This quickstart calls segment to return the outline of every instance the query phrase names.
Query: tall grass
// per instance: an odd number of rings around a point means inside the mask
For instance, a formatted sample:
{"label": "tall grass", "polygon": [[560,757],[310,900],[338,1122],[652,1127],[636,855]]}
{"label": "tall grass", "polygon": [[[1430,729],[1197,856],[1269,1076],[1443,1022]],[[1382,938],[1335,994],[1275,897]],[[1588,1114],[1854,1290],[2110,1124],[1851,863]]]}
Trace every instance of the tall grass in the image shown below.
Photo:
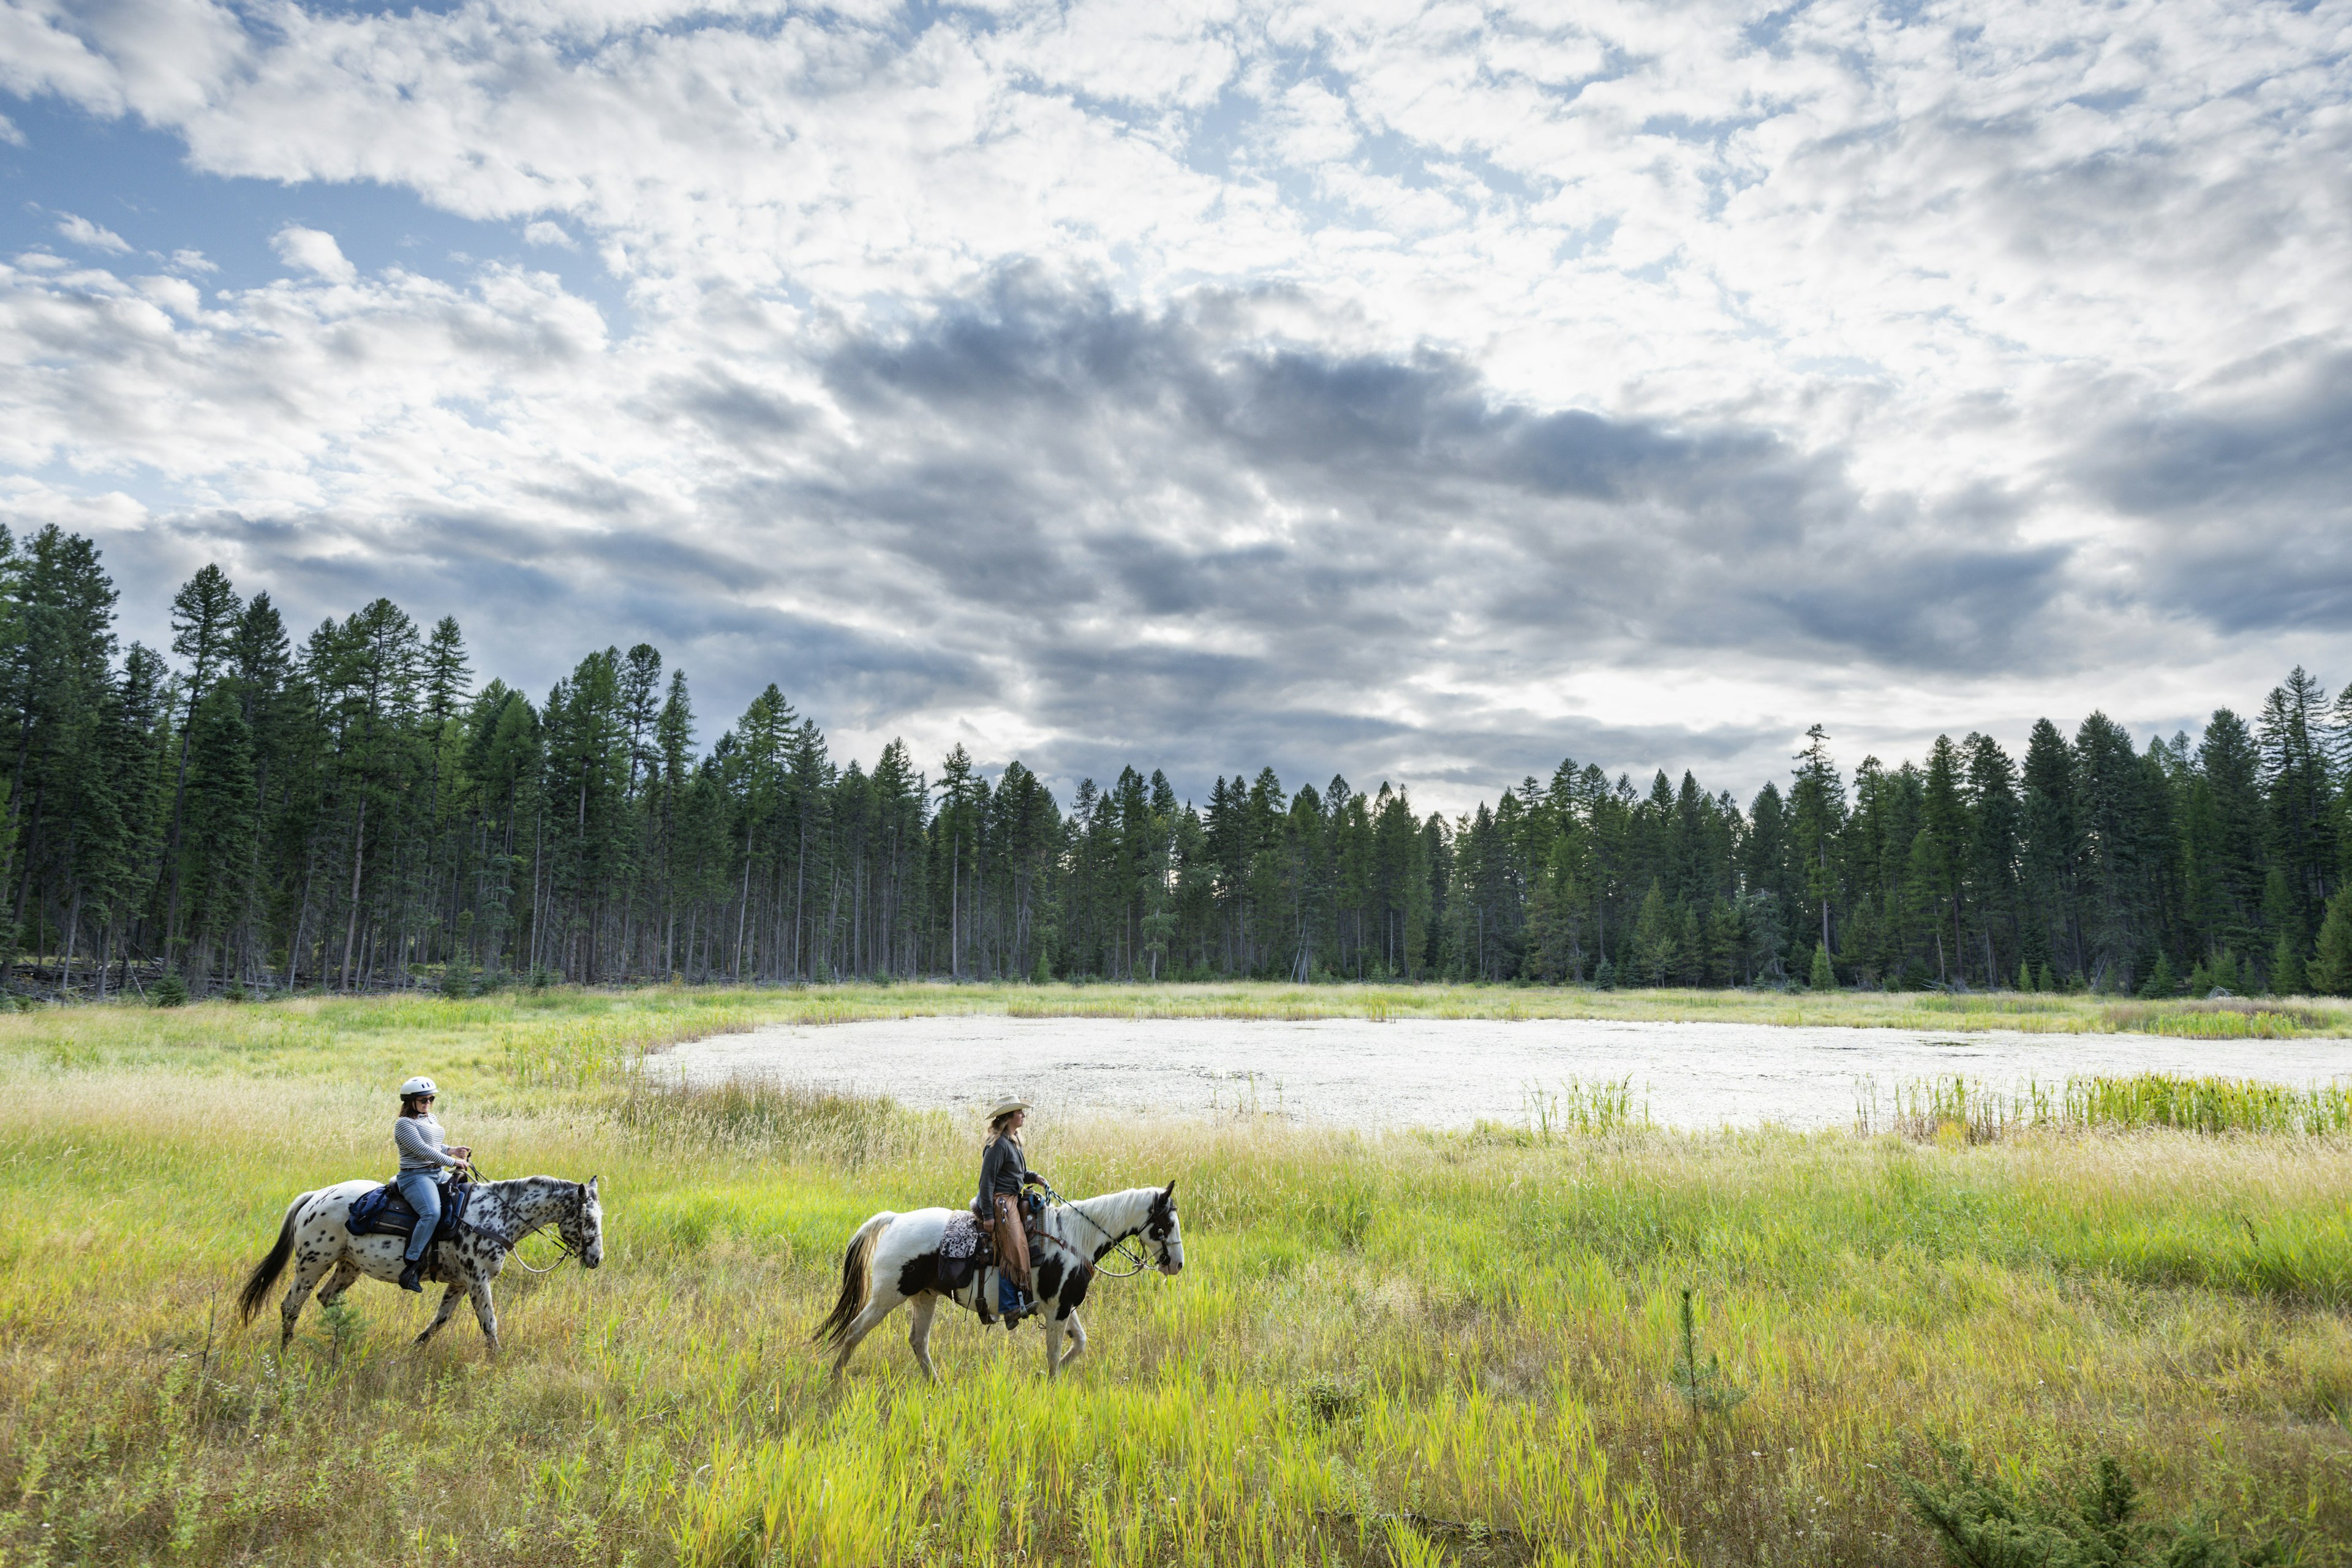
{"label": "tall grass", "polygon": [[2179,1130],[2208,1134],[2243,1133],[2323,1136],[2352,1132],[2352,1085],[2339,1081],[2300,1088],[2253,1079],[2147,1073],[2126,1076],[2077,1076],[2054,1086],[2034,1083],[2008,1090],[1958,1075],[1899,1081],[1883,1100],[1874,1079],[1858,1083],[1855,1131],[1865,1135],[1885,1131],[1915,1139],[1990,1142],[2020,1130]]}
{"label": "tall grass", "polygon": [[[622,1038],[652,1038],[687,1009],[646,996],[483,1010],[472,1001],[85,1014],[79,1037],[50,1015],[0,1019],[0,1563],[649,1564],[1642,1563],[1908,1565],[1940,1561],[1889,1477],[1925,1465],[1930,1434],[1998,1458],[2019,1485],[2073,1484],[2098,1452],[2116,1454],[2163,1516],[2201,1508],[2236,1531],[2284,1534],[2312,1565],[2352,1564],[2351,1139],[2274,1132],[2012,1135],[1987,1144],[1771,1132],[1688,1137],[1641,1126],[1624,1085],[1581,1085],[1542,1138],[1299,1130],[1260,1117],[1183,1124],[1125,1118],[1031,1129],[1032,1160],[1072,1194],[1177,1178],[1188,1261],[1181,1278],[1098,1281],[1084,1310],[1093,1346],[1063,1381],[1045,1384],[1038,1342],[946,1313],[932,1342],[945,1384],[920,1382],[895,1320],[866,1343],[838,1389],[805,1335],[833,1295],[846,1237],[871,1212],[959,1202],[971,1181],[977,1131],[941,1116],[782,1086],[665,1089],[629,1073],[546,1074],[500,1031],[601,1019]],[[602,1174],[608,1209],[605,1268],[500,1281],[507,1355],[493,1364],[462,1321],[422,1352],[407,1342],[430,1306],[367,1282],[279,1356],[273,1323],[233,1334],[211,1307],[266,1246],[294,1191],[386,1167],[390,1070],[440,1077],[443,1120],[499,1173]],[[1675,1383],[1693,1342],[1748,1398],[1699,1414]]]}

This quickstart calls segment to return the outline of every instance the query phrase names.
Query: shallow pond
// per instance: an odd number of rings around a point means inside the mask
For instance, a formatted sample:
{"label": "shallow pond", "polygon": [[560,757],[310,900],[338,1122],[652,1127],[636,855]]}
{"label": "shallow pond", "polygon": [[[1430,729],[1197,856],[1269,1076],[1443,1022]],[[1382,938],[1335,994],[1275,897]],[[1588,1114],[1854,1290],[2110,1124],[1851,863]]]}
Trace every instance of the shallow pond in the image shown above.
{"label": "shallow pond", "polygon": [[1955,1074],[2005,1090],[2083,1075],[2157,1071],[2257,1078],[2302,1087],[2352,1073],[2352,1039],[2196,1041],[2133,1035],[1931,1034],[1900,1030],[1601,1021],[1309,1021],[1030,1019],[973,1015],[770,1029],[688,1042],[657,1057],[658,1069],[704,1082],[746,1075],[889,1096],[913,1107],[971,1110],[1009,1089],[1032,1099],[1044,1115],[1102,1110],[1199,1116],[1251,1106],[1300,1119],[1356,1124],[1465,1127],[1483,1119],[1521,1126],[1569,1081],[1630,1081],[1631,1097],[1658,1122],[1688,1129],[1773,1122],[1805,1128],[1850,1125],[1870,1082],[1885,1105],[1897,1082]]}

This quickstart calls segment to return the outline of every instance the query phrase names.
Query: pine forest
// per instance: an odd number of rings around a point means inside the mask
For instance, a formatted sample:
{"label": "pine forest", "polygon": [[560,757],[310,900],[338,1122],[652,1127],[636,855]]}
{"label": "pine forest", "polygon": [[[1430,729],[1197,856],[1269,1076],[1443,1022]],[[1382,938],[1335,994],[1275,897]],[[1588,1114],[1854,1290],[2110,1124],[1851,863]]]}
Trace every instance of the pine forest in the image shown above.
{"label": "pine forest", "polygon": [[847,978],[1444,980],[1619,985],[2084,989],[2143,994],[2352,991],[2352,685],[2335,697],[2298,668],[2244,716],[2216,710],[2199,737],[2136,739],[2105,715],[2034,725],[2018,752],[1985,734],[1937,738],[1923,760],[1842,765],[1816,727],[1787,779],[1740,801],[1660,770],[1644,784],[1570,760],[1460,816],[1417,816],[1403,791],[1240,772],[1182,801],[1161,772],[1080,783],[1064,802],[1016,760],[988,778],[960,748],[933,762],[893,742],[868,764],[831,755],[823,731],[772,684],[706,747],[685,677],[650,646],[590,651],[541,699],[475,673],[454,619],[425,626],[383,598],[298,637],[269,601],[208,565],[173,596],[169,652],[119,640],[115,591],[90,541],[50,527],[20,542],[0,531],[0,673],[10,727],[0,868],[16,939],[0,951],[0,984],[15,997],[633,983],[792,984]]}

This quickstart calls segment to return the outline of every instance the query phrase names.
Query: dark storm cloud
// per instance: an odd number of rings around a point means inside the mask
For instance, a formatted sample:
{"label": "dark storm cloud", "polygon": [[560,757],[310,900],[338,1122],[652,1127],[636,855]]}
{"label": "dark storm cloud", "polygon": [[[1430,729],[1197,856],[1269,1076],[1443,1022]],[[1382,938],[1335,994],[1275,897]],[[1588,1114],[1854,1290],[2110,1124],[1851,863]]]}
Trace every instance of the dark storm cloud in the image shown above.
{"label": "dark storm cloud", "polygon": [[1497,398],[1472,368],[1445,355],[1343,356],[1213,332],[1185,312],[1151,315],[1015,272],[919,334],[844,342],[825,363],[829,385],[877,433],[863,449],[923,453],[839,481],[827,510],[881,521],[913,569],[993,588],[990,562],[1003,552],[1052,582],[1056,604],[1115,603],[1142,616],[1194,615],[1279,637],[1374,631],[1401,636],[1470,609],[1493,634],[1542,627],[1610,648],[1634,637],[1662,647],[1722,647],[1759,641],[1905,666],[1982,670],[2015,655],[2016,632],[2060,590],[2065,551],[2017,543],[2010,510],[1977,496],[1954,518],[1906,503],[1864,504],[1834,454],[1801,453],[1767,431],[1615,419],[1587,411],[1539,411]]}
{"label": "dark storm cloud", "polygon": [[[738,430],[753,472],[701,499],[725,523],[690,550],[644,521],[583,546],[643,578],[665,635],[729,658],[718,679],[731,710],[772,670],[821,720],[877,725],[896,712],[1010,709],[1044,736],[1023,759],[1064,783],[1132,762],[1185,772],[1181,787],[1205,789],[1208,768],[1273,763],[1285,778],[1411,776],[1473,784],[1547,770],[1570,752],[1615,766],[1661,759],[1724,760],[1780,742],[1780,733],[1546,721],[1525,710],[1523,689],[1637,653],[1787,657],[1981,673],[2019,657],[2019,635],[2063,589],[2067,552],[2013,540],[2014,503],[1984,491],[1945,508],[1860,499],[1837,454],[1801,451],[1770,430],[1531,408],[1498,396],[1472,367],[1448,354],[1342,354],[1276,342],[1252,330],[1252,297],[1223,294],[1153,313],[1022,268],[911,331],[836,333],[812,366],[851,429],[841,440],[746,384],[681,379],[646,399],[645,415]],[[769,624],[743,603],[782,584],[802,591],[793,634],[769,641],[721,623]],[[1463,693],[1433,698],[1413,689],[1425,676]]]}
{"label": "dark storm cloud", "polygon": [[2074,459],[2074,476],[2116,510],[2147,520],[2136,549],[2153,603],[2229,632],[2308,628],[2330,631],[2352,630],[2352,353],[2298,347],[2243,369],[2253,389],[2227,384],[2200,399],[2178,399],[2163,409],[2114,421],[2097,431]]}

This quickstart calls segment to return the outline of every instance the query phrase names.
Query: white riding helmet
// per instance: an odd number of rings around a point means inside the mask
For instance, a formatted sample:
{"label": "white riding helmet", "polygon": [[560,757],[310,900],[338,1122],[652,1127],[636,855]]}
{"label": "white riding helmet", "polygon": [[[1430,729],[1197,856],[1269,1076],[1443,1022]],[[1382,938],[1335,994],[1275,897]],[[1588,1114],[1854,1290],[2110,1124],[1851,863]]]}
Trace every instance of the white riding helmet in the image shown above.
{"label": "white riding helmet", "polygon": [[400,1087],[399,1095],[404,1100],[418,1095],[437,1097],[437,1087],[430,1077],[417,1076],[408,1079]]}

